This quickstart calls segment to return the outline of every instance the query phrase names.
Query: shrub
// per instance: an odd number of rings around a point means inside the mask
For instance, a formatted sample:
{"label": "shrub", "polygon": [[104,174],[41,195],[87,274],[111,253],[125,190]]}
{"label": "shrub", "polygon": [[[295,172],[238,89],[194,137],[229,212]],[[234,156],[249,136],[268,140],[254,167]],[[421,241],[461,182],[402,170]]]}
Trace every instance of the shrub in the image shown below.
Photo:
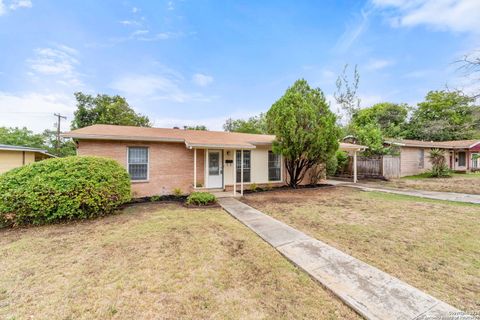
{"label": "shrub", "polygon": [[182,196],[183,192],[182,192],[181,188],[174,188],[173,191],[173,195],[177,197],[178,197]]}
{"label": "shrub", "polygon": [[186,204],[191,205],[197,205],[199,206],[211,204],[216,202],[217,201],[216,196],[212,194],[207,192],[193,192],[187,197]]}
{"label": "shrub", "polygon": [[442,165],[433,166],[431,170],[429,171],[428,172],[428,176],[434,178],[442,178],[450,177],[452,173],[452,171],[446,164],[442,164]]}
{"label": "shrub", "polygon": [[339,149],[336,153],[337,163],[336,173],[343,173],[348,165],[349,161],[349,156],[347,152],[340,150]]}
{"label": "shrub", "polygon": [[446,162],[445,155],[445,151],[442,149],[432,149],[430,152],[429,158],[429,162],[432,164],[432,168],[428,173],[430,177],[447,177],[451,176],[451,171],[447,165]]}
{"label": "shrub", "polygon": [[73,156],[64,158],[55,158],[33,163],[10,171],[0,176],[0,224],[5,226],[10,225],[41,224],[60,220],[83,219],[110,213],[123,203],[130,201],[131,197],[130,180],[128,174],[124,168],[115,161],[98,157],[81,157]]}
{"label": "shrub", "polygon": [[336,155],[334,155],[328,159],[325,165],[326,173],[328,176],[332,176],[336,173],[338,165],[338,161]]}
{"label": "shrub", "polygon": [[150,199],[151,202],[155,202],[160,200],[161,198],[161,196],[159,195],[153,195],[155,196],[151,196]]}
{"label": "shrub", "polygon": [[258,188],[258,185],[255,183],[251,183],[249,187],[249,188],[252,192],[256,192]]}

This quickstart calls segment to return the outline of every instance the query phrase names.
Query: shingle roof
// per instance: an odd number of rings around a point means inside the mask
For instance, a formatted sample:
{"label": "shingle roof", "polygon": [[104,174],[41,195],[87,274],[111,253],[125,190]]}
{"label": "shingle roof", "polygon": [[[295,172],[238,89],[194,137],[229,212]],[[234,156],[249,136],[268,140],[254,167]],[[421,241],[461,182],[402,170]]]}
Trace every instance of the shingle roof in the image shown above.
{"label": "shingle roof", "polygon": [[400,146],[415,147],[439,148],[452,149],[467,149],[472,147],[480,142],[480,140],[467,140],[445,141],[440,142],[436,141],[423,141],[419,140],[399,139],[386,139],[385,143],[390,144],[395,144]]}
{"label": "shingle roof", "polygon": [[64,134],[61,136],[80,139],[124,140],[149,141],[184,142],[189,147],[225,147],[253,149],[257,145],[266,145],[271,144],[275,137],[271,135],[252,134],[215,131],[187,130],[179,129],[155,128],[136,127],[130,126],[101,125],[95,125],[78,129]]}
{"label": "shingle roof", "polygon": [[55,156],[50,154],[44,149],[36,148],[21,146],[12,145],[0,144],[0,150],[13,151],[25,151],[41,153],[46,155],[54,157]]}
{"label": "shingle roof", "polygon": [[[181,129],[151,128],[127,126],[107,125],[92,125],[63,134],[61,136],[80,139],[109,140],[153,141],[178,142],[184,142],[187,147],[230,148],[239,148],[252,149],[259,145],[270,145],[276,137],[274,135],[252,134],[217,131],[185,130]],[[359,150],[367,148],[363,146],[345,143],[340,143],[340,148],[344,150]]]}

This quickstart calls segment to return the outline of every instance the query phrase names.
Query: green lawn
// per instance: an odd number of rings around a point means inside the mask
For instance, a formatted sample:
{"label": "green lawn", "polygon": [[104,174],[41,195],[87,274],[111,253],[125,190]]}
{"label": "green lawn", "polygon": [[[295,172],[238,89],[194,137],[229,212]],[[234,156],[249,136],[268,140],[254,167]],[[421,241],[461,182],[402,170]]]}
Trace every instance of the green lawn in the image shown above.
{"label": "green lawn", "polygon": [[312,190],[279,191],[254,194],[245,197],[245,202],[280,220],[308,234],[385,271],[463,310],[480,310],[480,205],[466,204],[432,200],[384,193],[366,192],[350,188],[337,187]]}
{"label": "green lawn", "polygon": [[357,315],[244,226],[220,209],[186,209],[179,205],[150,203],[127,208],[120,214],[83,222],[0,231],[0,319],[159,319],[277,319],[360,319]]}

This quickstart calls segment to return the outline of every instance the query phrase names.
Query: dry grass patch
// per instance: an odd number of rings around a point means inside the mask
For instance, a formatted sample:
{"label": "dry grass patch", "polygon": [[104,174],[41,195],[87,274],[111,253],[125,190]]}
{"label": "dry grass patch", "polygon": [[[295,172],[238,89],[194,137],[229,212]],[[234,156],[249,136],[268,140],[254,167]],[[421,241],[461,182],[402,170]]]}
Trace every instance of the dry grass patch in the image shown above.
{"label": "dry grass patch", "polygon": [[463,310],[478,310],[480,306],[480,206],[425,199],[374,192],[365,192],[349,188],[337,188],[314,190],[301,190],[256,194],[247,196],[244,201],[262,211],[308,234],[381,269]]}
{"label": "dry grass patch", "polygon": [[188,210],[178,205],[152,204],[135,205],[124,210],[123,214],[77,223],[0,231],[0,319],[7,319],[251,319],[288,319],[295,318],[330,319],[359,318],[352,311],[238,222],[219,209],[202,209]]}
{"label": "dry grass patch", "polygon": [[473,194],[480,194],[480,173],[471,173],[469,174],[453,174],[452,177],[446,178],[429,178],[421,175],[417,176],[406,177],[389,181],[375,181],[372,183],[383,185],[387,187],[412,189],[433,191],[450,192]]}

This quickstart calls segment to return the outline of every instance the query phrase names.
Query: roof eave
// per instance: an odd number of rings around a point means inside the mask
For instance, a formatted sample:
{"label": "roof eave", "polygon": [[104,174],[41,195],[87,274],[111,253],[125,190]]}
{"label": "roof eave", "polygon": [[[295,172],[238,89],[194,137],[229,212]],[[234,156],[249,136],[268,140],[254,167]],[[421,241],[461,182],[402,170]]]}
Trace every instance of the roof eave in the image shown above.
{"label": "roof eave", "polygon": [[126,141],[124,140],[131,141],[144,141],[167,142],[177,142],[181,143],[185,142],[185,139],[176,138],[160,137],[142,137],[128,136],[124,136],[114,135],[116,136],[108,135],[90,135],[70,134],[61,134],[62,137],[77,139],[90,140],[109,140]]}
{"label": "roof eave", "polygon": [[256,146],[252,145],[245,145],[225,144],[215,144],[195,143],[187,143],[188,142],[185,143],[188,149],[197,148],[203,148],[216,149],[214,148],[223,149],[256,149]]}

